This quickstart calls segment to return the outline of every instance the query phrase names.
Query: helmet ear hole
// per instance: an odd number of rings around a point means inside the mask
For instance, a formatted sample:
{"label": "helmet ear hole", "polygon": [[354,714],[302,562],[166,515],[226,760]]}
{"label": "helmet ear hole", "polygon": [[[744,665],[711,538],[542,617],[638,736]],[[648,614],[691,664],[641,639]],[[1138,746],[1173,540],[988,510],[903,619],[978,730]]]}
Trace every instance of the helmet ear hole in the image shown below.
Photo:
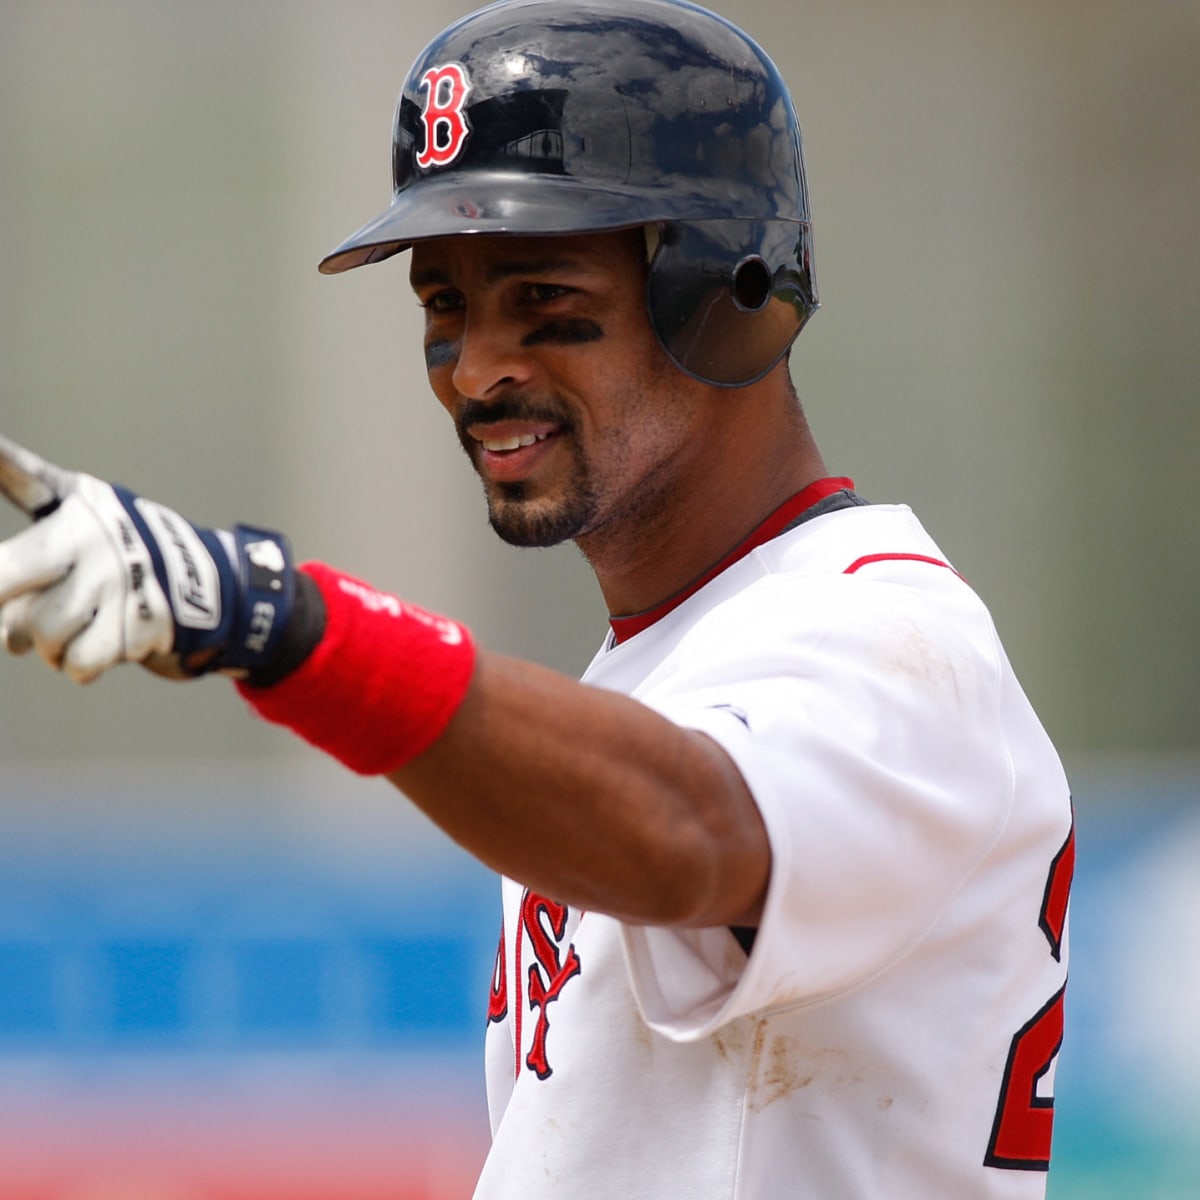
{"label": "helmet ear hole", "polygon": [[771,298],[773,282],[772,275],[767,265],[761,257],[756,255],[742,260],[734,269],[732,280],[732,295],[735,306],[741,311],[751,313],[761,311]]}

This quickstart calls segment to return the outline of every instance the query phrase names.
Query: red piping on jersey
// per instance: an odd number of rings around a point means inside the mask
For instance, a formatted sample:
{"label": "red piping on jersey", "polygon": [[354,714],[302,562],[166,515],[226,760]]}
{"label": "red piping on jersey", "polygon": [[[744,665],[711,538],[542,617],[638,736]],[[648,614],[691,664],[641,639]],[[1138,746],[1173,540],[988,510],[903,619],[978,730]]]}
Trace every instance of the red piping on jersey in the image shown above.
{"label": "red piping on jersey", "polygon": [[960,578],[962,577],[950,564],[944,561],[930,556],[908,553],[877,553],[859,558],[842,572],[848,574],[856,573],[860,568],[882,561],[911,561],[924,563],[949,569]]}
{"label": "red piping on jersey", "polygon": [[661,603],[643,612],[627,616],[611,617],[609,621],[614,637],[614,644],[619,644],[650,627],[683,603],[725,570],[757,548],[780,534],[806,510],[837,492],[854,488],[853,480],[845,477],[830,477],[818,480],[804,488],[778,508],[718,562],[690,584]]}
{"label": "red piping on jersey", "polygon": [[529,889],[524,889],[517,912],[514,971],[515,1000],[514,1005],[514,1029],[515,1057],[514,1080],[519,1079],[521,1074],[522,1034],[522,1015],[524,1003],[524,982],[522,978],[522,945],[524,937],[524,905]]}

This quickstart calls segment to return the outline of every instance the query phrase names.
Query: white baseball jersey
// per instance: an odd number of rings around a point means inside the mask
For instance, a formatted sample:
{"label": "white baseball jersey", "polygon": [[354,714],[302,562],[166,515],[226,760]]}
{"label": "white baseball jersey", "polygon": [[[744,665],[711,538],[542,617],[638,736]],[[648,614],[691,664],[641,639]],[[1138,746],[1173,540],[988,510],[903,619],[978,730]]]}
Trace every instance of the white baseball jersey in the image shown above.
{"label": "white baseball jersey", "polygon": [[760,809],[771,841],[772,871],[763,919],[751,942],[744,932],[630,926],[597,912],[580,913],[504,880],[503,932],[488,1016],[487,1071],[493,1142],[476,1199],[665,1200],[1033,1200],[1044,1195],[1049,1151],[1054,1063],[1062,1033],[1067,907],[1074,848],[1070,797],[1059,760],[1012,672],[985,607],[904,506],[850,506],[816,515],[808,491],[780,513],[812,516],[784,532],[778,515],[700,588],[610,637],[585,674],[586,683],[629,694],[672,720],[715,738],[738,765]]}

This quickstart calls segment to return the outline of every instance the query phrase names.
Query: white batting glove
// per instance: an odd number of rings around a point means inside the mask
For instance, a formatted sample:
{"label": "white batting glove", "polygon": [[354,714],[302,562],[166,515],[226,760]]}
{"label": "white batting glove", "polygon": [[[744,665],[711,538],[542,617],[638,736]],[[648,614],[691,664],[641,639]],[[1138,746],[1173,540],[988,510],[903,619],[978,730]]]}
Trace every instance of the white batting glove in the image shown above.
{"label": "white batting glove", "polygon": [[84,684],[119,662],[138,662],[163,675],[186,677],[218,670],[245,677],[269,669],[292,611],[295,576],[286,539],[279,534],[238,525],[231,531],[198,528],[168,508],[88,475],[59,468],[0,436],[0,492],[35,520],[33,526],[0,544],[0,636],[9,652],[19,654],[35,648],[48,663]]}

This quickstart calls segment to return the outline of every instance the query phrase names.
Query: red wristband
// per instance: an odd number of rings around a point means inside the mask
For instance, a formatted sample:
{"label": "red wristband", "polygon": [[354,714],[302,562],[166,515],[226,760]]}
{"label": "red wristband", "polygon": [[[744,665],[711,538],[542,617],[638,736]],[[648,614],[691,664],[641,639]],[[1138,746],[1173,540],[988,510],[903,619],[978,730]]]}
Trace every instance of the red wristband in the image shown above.
{"label": "red wristband", "polygon": [[323,639],[298,668],[278,683],[260,689],[239,682],[239,692],[263,718],[288,728],[362,775],[381,774],[397,769],[429,748],[440,737],[467,693],[475,662],[475,648],[467,628],[447,618],[426,612],[320,563],[306,563],[300,568],[317,583],[327,609]]}

